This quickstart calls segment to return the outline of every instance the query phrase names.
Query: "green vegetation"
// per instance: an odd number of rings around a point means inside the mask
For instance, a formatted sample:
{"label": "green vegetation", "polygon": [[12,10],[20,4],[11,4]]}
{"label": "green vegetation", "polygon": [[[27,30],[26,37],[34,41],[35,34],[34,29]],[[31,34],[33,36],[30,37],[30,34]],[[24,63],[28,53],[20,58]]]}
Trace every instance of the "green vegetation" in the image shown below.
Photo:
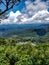
{"label": "green vegetation", "polygon": [[[32,42],[27,40],[25,41],[24,40],[22,41],[22,39],[20,38],[13,37],[13,38],[6,38],[6,39],[5,38],[0,39],[0,65],[49,65],[49,43],[42,43],[42,44],[38,43],[36,45],[32,45]],[[21,43],[23,43],[23,44],[20,44],[19,42],[22,41]],[[23,42],[24,41],[24,42]],[[25,44],[26,43],[26,44]]]}
{"label": "green vegetation", "polygon": [[[7,25],[4,29],[4,26],[0,27],[0,29],[1,31],[0,31],[0,38],[4,38],[5,39],[6,38],[12,37],[12,39],[9,40],[13,40],[13,42],[26,42],[26,41],[28,42],[29,41],[33,42],[33,43],[36,42],[36,43],[49,43],[49,24],[46,25],[42,25],[36,28],[34,28],[32,27],[32,28],[29,28],[27,29],[27,27],[26,28],[22,26],[21,28],[21,24],[20,27],[18,25]],[[32,25],[33,26],[33,25]],[[18,28],[17,27],[18,27]],[[19,29],[18,28],[19,28]],[[15,37],[14,36],[15,36]],[[13,37],[14,37],[14,38]],[[6,40],[7,40],[7,39]]]}

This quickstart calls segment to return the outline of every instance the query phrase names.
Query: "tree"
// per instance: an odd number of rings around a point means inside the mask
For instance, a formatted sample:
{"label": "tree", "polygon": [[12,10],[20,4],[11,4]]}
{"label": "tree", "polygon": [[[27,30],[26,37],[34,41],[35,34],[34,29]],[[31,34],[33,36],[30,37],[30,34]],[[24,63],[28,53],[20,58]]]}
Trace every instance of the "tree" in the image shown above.
{"label": "tree", "polygon": [[33,65],[32,58],[28,55],[23,55],[25,56],[21,57],[21,58],[17,63],[16,61],[15,65]]}
{"label": "tree", "polygon": [[0,9],[0,15],[4,14],[5,12],[11,9],[15,6],[17,6],[20,2],[22,0],[0,0],[0,7],[2,4],[4,8],[5,6],[5,9],[4,10]]}

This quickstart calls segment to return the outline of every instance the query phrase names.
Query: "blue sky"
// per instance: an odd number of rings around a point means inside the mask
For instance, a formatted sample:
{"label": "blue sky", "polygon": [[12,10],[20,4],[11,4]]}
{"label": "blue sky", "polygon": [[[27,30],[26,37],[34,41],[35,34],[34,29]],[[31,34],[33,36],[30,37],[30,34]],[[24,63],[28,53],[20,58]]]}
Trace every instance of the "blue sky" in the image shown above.
{"label": "blue sky", "polygon": [[[14,7],[14,8],[9,11],[10,13],[11,10],[15,12],[18,10],[22,10],[25,6],[25,1],[28,1],[26,0],[22,0],[22,1],[19,5]],[[49,0],[40,0],[43,2],[47,2]],[[33,2],[37,0],[31,0]],[[48,10],[49,10],[49,9],[48,8]]]}
{"label": "blue sky", "polygon": [[[21,0],[23,1],[17,6],[16,6],[12,9],[7,12],[9,13],[11,11],[16,12],[18,10],[23,10],[21,9],[25,8],[25,0]],[[6,8],[2,5],[0,5],[0,8],[4,10]],[[49,0],[40,0],[43,2],[47,2]],[[37,0],[31,0],[33,2]],[[49,10],[49,9],[48,8],[48,10]]]}
{"label": "blue sky", "polygon": [[[16,6],[12,9],[7,12],[9,14],[9,18],[6,20],[3,21],[6,23],[18,23],[18,24],[21,23],[20,24],[24,23],[24,24],[29,21],[34,21],[35,19],[40,20],[41,23],[43,19],[44,20],[49,20],[49,15],[48,17],[49,13],[48,11],[49,9],[49,0],[22,0],[22,2],[17,6]],[[1,8],[4,10],[5,8],[2,4],[0,7]],[[15,12],[15,13],[14,14],[14,12]],[[39,21],[38,20],[38,22],[39,22]],[[19,22],[19,21],[20,21],[20,22]]]}
{"label": "blue sky", "polygon": [[[11,11],[17,12],[15,11],[20,10],[26,5],[24,4],[25,0],[22,0],[20,4],[19,5],[14,7],[14,8],[9,10],[8,13]],[[0,9],[4,10],[6,8],[2,5],[0,5]]]}
{"label": "blue sky", "polygon": [[16,6],[12,9],[7,12],[11,12],[10,11],[16,12],[18,10],[22,10],[23,7],[25,7],[25,3],[24,2],[26,1],[22,0],[22,2],[17,6]]}

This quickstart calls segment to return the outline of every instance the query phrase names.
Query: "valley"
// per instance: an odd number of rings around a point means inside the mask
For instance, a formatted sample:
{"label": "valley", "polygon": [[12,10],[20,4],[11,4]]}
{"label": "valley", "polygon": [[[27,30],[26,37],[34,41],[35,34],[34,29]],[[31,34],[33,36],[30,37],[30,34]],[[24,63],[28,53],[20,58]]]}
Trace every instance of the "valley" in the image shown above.
{"label": "valley", "polygon": [[19,25],[13,24],[8,25],[10,24],[6,25],[0,25],[0,38],[8,38],[15,37],[19,39],[20,37],[20,41],[28,41],[37,42],[35,43],[40,42],[38,43],[43,42],[46,43],[44,42],[49,42],[49,24],[23,24]]}

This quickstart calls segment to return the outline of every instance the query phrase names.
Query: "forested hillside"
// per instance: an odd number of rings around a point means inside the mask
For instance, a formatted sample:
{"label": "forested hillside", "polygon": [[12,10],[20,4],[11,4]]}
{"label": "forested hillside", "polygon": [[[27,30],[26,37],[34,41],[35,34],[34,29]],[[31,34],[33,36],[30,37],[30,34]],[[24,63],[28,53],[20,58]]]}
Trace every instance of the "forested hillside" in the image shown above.
{"label": "forested hillside", "polygon": [[0,38],[0,65],[49,65],[49,43],[48,42],[42,43],[38,43],[36,44],[30,41],[26,40],[25,41],[19,38],[14,37],[12,38],[5,38],[7,39],[3,38]]}
{"label": "forested hillside", "polygon": [[43,42],[43,44],[39,44],[35,45],[35,46],[30,43],[32,42],[27,42],[26,44],[22,44],[10,45],[12,44],[8,45],[9,44],[8,41],[5,45],[5,43],[0,45],[0,65],[49,65],[49,44],[48,43],[44,44]]}

